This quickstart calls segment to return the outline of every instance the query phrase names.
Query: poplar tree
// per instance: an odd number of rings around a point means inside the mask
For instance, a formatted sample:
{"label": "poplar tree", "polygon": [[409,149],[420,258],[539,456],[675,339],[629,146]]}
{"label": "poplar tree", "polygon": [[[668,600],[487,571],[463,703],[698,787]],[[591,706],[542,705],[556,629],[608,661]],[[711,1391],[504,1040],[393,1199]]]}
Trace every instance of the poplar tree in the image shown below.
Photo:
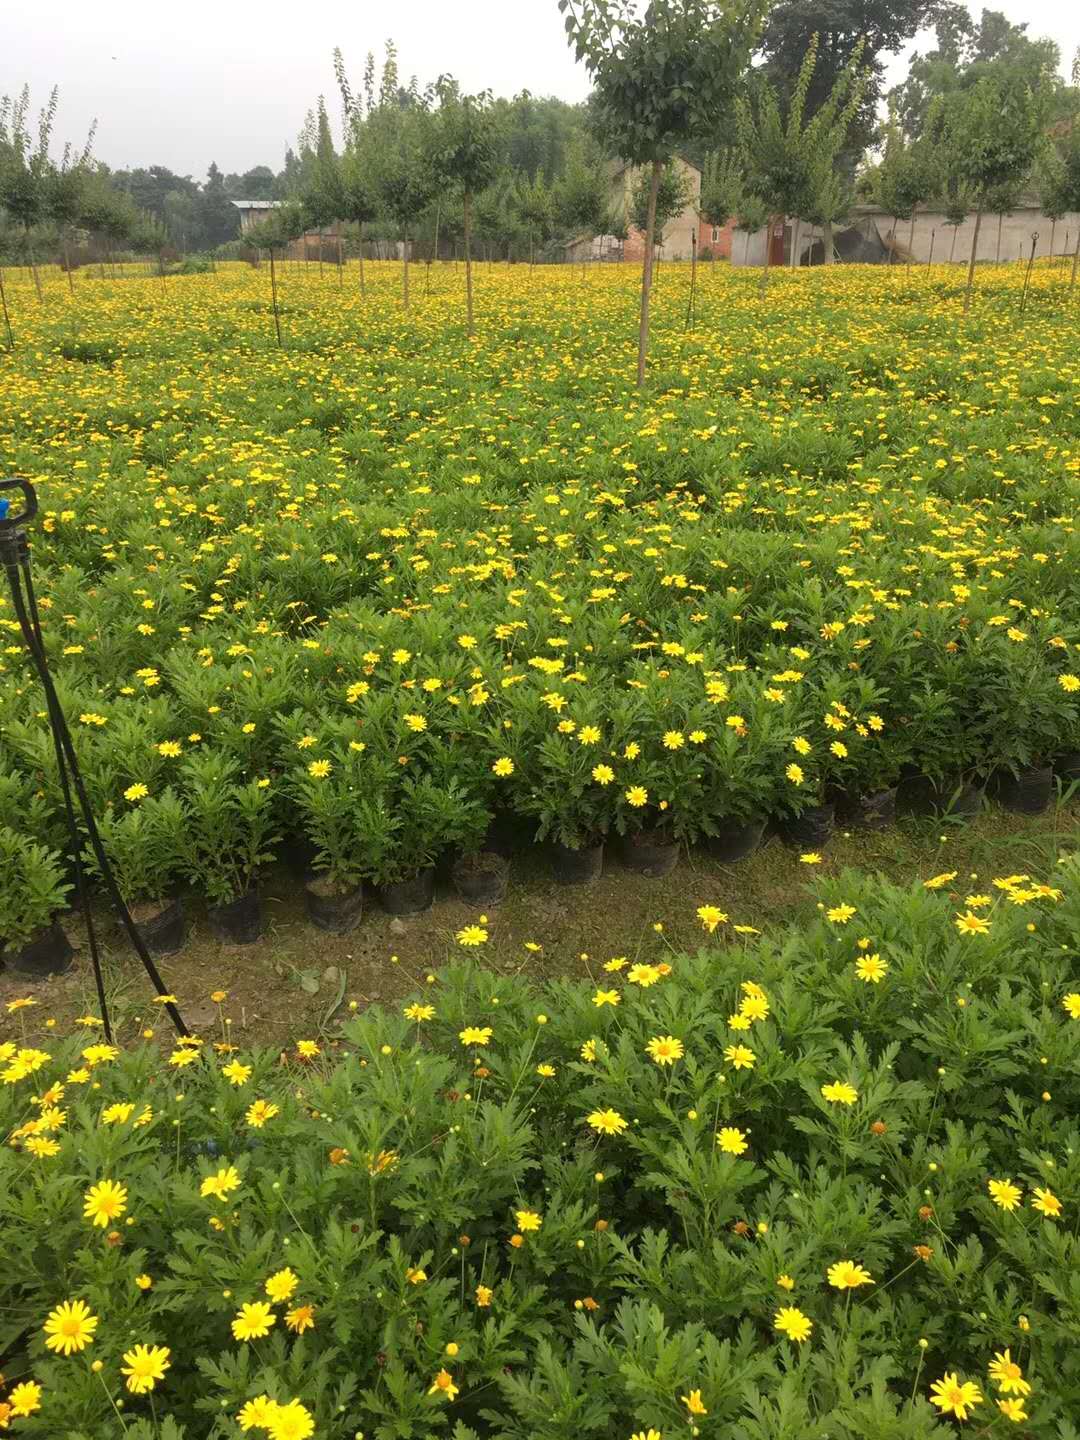
{"label": "poplar tree", "polygon": [[461,189],[463,200],[463,238],[466,280],[466,328],[468,336],[473,334],[472,215],[474,196],[493,182],[499,170],[501,148],[497,123],[491,104],[490,92],[463,96],[450,76],[442,76],[437,84],[441,104],[435,116],[435,164],[442,177]]}
{"label": "poplar tree", "polygon": [[970,308],[981,219],[995,189],[1019,182],[1031,171],[1042,146],[1041,108],[1028,83],[1016,77],[998,73],[985,76],[968,89],[959,92],[947,102],[944,124],[956,179],[967,183],[973,192],[976,216],[962,312],[966,315]]}

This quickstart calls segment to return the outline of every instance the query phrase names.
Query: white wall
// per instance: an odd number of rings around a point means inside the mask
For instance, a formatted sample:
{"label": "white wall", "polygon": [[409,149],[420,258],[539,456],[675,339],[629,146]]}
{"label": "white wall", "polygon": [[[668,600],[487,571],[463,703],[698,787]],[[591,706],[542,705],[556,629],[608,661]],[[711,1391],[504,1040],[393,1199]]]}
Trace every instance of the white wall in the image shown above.
{"label": "white wall", "polygon": [[[1022,253],[1025,260],[1030,253],[1033,233],[1038,232],[1035,252],[1037,257],[1049,257],[1052,229],[1055,255],[1072,254],[1080,227],[1080,213],[1069,213],[1055,225],[1041,212],[1029,209],[1016,211],[1002,219],[1001,262],[1016,261]],[[930,258],[933,235],[933,261],[947,263],[953,244],[953,227],[946,224],[944,215],[939,212],[920,212],[915,219],[914,238],[911,245],[913,261],[925,263]],[[733,265],[761,265],[765,262],[765,229],[750,235],[747,249],[742,232],[735,231],[732,258]],[[998,216],[984,214],[980,227],[976,260],[993,263],[998,251]],[[956,228],[954,262],[968,261],[976,220],[973,215]],[[906,257],[911,233],[911,221],[900,221],[896,228],[897,258]],[[892,218],[876,212],[869,213],[886,245],[891,240],[894,222]],[[800,227],[799,250],[802,254],[821,232],[804,224]],[[856,221],[869,212],[855,211]]]}

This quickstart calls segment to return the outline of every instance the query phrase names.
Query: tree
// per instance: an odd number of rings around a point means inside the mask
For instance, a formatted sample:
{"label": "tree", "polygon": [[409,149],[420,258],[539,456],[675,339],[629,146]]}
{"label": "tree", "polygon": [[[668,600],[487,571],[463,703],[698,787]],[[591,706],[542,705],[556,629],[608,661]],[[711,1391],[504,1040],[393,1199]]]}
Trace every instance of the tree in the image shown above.
{"label": "tree", "polygon": [[890,110],[882,160],[873,177],[873,193],[875,201],[894,218],[893,243],[890,249],[890,265],[896,248],[896,228],[900,220],[910,220],[909,258],[913,244],[915,216],[918,205],[927,201],[940,186],[940,156],[937,144],[938,128],[935,124],[918,140],[909,143],[900,126],[894,110]]}
{"label": "tree", "polygon": [[975,198],[976,216],[963,309],[966,316],[970,307],[981,218],[989,197],[996,188],[1021,181],[1031,170],[1042,145],[1042,117],[1039,104],[1028,83],[998,72],[978,80],[971,88],[953,95],[945,112],[944,127],[956,177],[969,185]]}
{"label": "tree", "polygon": [[466,278],[466,333],[473,335],[473,289],[471,247],[472,231],[472,208],[474,196],[492,183],[499,169],[502,146],[489,92],[464,96],[449,76],[442,76],[437,84],[440,106],[435,118],[435,164],[442,177],[461,189],[463,200],[463,237]]}
{"label": "tree", "polygon": [[703,171],[699,204],[699,213],[704,224],[723,229],[737,214],[743,197],[742,165],[737,151],[730,150],[723,152],[711,152],[707,155]]}
{"label": "tree", "polygon": [[207,174],[207,179],[199,194],[196,207],[196,214],[201,232],[202,243],[209,248],[214,248],[236,237],[239,228],[238,213],[225,188],[224,176],[215,163],[211,162]]}
{"label": "tree", "polygon": [[[320,274],[323,255],[322,233],[325,228],[343,220],[346,206],[341,166],[333,144],[324,99],[320,96],[318,102],[314,153],[300,197],[309,223],[319,234]],[[338,253],[339,267],[341,258],[339,239]]]}
{"label": "tree", "polygon": [[906,79],[889,93],[890,103],[894,104],[905,134],[915,140],[923,134],[933,102],[968,88],[995,71],[1005,72],[1036,90],[1046,90],[1048,102],[1047,118],[1052,121],[1065,118],[1075,106],[1075,97],[1060,76],[1060,50],[1052,38],[1029,38],[1027,23],[1013,24],[1001,12],[983,9],[978,24],[973,21],[965,5],[946,0],[938,6],[935,17],[936,49],[912,56]]}
{"label": "tree", "polygon": [[[737,126],[747,169],[746,188],[775,213],[793,217],[790,264],[798,264],[798,219],[814,206],[815,190],[820,192],[824,172],[830,170],[844,141],[851,118],[862,98],[862,85],[858,69],[861,55],[858,48],[822,103],[807,120],[807,101],[817,61],[817,43],[814,37],[806,53],[784,120],[781,115],[781,100],[774,86],[763,78],[752,97],[741,97],[736,104]],[[762,295],[767,281],[771,246],[767,247],[761,282]]]}
{"label": "tree", "polygon": [[[1054,183],[1053,200],[1055,207],[1060,206],[1062,213],[1080,211],[1080,116],[1074,120],[1056,146],[1056,158],[1054,162]],[[1071,294],[1076,285],[1078,269],[1080,265],[1080,227],[1078,227],[1072,262],[1069,290]]]}
{"label": "tree", "polygon": [[1051,232],[1049,244],[1049,253],[1052,261],[1055,251],[1056,225],[1070,209],[1068,201],[1068,186],[1065,166],[1059,151],[1053,146],[1048,146],[1040,159],[1035,179],[1042,211],[1051,221]]}
{"label": "tree", "polygon": [[282,339],[277,293],[275,261],[275,250],[281,248],[304,233],[307,221],[303,206],[297,201],[283,203],[269,213],[266,219],[248,230],[247,239],[257,249],[268,250],[273,314],[277,344],[281,347]]}
{"label": "tree", "polygon": [[805,217],[811,225],[820,227],[822,231],[823,264],[832,265],[835,259],[833,229],[835,225],[846,220],[849,216],[854,197],[854,190],[849,178],[830,162],[815,167],[812,171]]}
{"label": "tree", "polygon": [[997,215],[998,219],[996,242],[995,264],[1000,264],[1001,260],[1002,233],[1004,216],[1015,209],[1024,191],[1024,182],[1028,177],[1024,175],[1015,177],[988,190],[985,197],[985,208],[987,213]]}
{"label": "tree", "polygon": [[[657,249],[662,249],[664,242],[664,230],[668,223],[683,213],[693,196],[692,187],[686,175],[674,161],[669,161],[662,173],[655,194],[653,222],[653,243]],[[630,193],[629,220],[643,234],[647,232],[650,200],[652,196],[651,172],[642,169],[634,180]]]}
{"label": "tree", "polygon": [[88,178],[83,187],[78,226],[97,234],[104,242],[107,260],[111,263],[116,249],[131,235],[138,225],[140,213],[129,195],[113,186],[105,174],[99,172]]}
{"label": "tree", "polygon": [[514,189],[514,204],[530,243],[530,265],[534,262],[537,242],[542,248],[553,235],[555,216],[555,205],[553,192],[546,183],[542,174],[538,173],[531,181],[527,175],[518,175]]}
{"label": "tree", "polygon": [[50,165],[45,180],[45,213],[59,228],[65,269],[68,279],[69,289],[73,294],[74,288],[69,247],[70,230],[77,222],[81,213],[94,131],[92,127],[87,143],[80,154],[74,155],[70,146],[66,146],[59,164]]}
{"label": "tree", "polygon": [[939,8],[942,0],[780,0],[770,8],[761,43],[766,75],[784,104],[794,95],[805,56],[815,36],[819,37],[818,62],[804,103],[811,114],[825,102],[843,73],[849,69],[856,47],[860,47],[860,67],[868,72],[866,84],[853,115],[842,151],[852,161],[873,142],[885,66],[881,57],[901,51]]}
{"label": "tree", "polygon": [[31,230],[45,217],[49,171],[49,145],[58,102],[58,88],[54,87],[45,106],[39,114],[36,139],[32,136],[28,122],[30,99],[29,86],[25,86],[15,100],[6,95],[0,98],[0,205],[23,230],[29,262],[39,303],[44,299],[31,241]]}
{"label": "tree", "polygon": [[610,166],[600,157],[594,154],[582,140],[570,147],[566,166],[553,191],[553,207],[558,224],[570,238],[583,234],[590,238],[609,233],[616,222],[612,214]]}
{"label": "tree", "polygon": [[[757,196],[750,194],[745,194],[740,202],[735,228],[744,234],[744,265],[746,262],[750,235],[758,233],[769,226],[771,218],[769,210]],[[766,248],[769,243],[769,237],[766,233]]]}
{"label": "tree", "polygon": [[366,121],[367,173],[379,207],[399,228],[403,244],[403,304],[409,310],[409,232],[438,190],[439,176],[435,165],[431,115],[426,106],[418,103],[403,106],[383,101]]}
{"label": "tree", "polygon": [[584,60],[595,86],[593,102],[598,131],[616,155],[630,164],[650,167],[639,325],[637,385],[644,385],[648,339],[656,202],[663,171],[678,147],[694,139],[702,143],[731,108],[761,27],[767,0],[650,0],[641,17],[630,0],[558,0],[568,38],[579,60]]}

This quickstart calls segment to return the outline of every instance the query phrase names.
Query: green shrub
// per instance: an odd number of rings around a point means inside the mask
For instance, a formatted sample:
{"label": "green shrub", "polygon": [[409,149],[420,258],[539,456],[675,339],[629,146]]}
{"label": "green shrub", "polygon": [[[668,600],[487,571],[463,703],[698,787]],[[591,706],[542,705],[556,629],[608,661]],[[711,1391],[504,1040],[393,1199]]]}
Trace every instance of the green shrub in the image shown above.
{"label": "green shrub", "polygon": [[[207,1045],[101,1047],[92,1034],[2,1049],[0,1184],[7,1384],[41,1384],[40,1409],[12,1422],[16,1435],[118,1440],[123,1436],[226,1440],[254,1419],[256,1436],[428,1436],[627,1440],[632,1434],[916,1440],[955,1433],[930,1396],[947,1375],[978,1388],[972,1434],[1009,1424],[998,1403],[1018,1401],[1031,1426],[1010,1433],[1068,1436],[1080,1406],[1077,1279],[1080,1244],[1080,1000],[1075,967],[1080,928],[1080,867],[1073,861],[1047,886],[1020,876],[938,876],[904,889],[848,873],[820,885],[820,916],[811,926],[681,957],[667,950],[599,965],[593,981],[535,985],[472,965],[448,968],[399,1014],[375,1009],[348,1019],[338,1036],[299,1040],[288,1055]],[[98,1321],[90,1343],[70,1357],[49,1351],[42,1327],[55,1306],[81,1299]],[[168,1367],[149,1396],[127,1392],[122,1370],[135,1345],[166,1347]],[[1007,1352],[1031,1393],[1003,1388],[998,1357]]]}

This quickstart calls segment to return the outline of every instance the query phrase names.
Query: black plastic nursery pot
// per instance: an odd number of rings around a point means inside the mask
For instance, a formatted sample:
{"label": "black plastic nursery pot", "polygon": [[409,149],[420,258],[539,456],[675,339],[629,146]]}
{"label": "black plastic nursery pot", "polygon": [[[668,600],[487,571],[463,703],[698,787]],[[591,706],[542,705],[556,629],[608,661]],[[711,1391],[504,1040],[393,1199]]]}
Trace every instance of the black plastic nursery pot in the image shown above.
{"label": "black plastic nursery pot", "polygon": [[1049,807],[1053,791],[1054,767],[1049,765],[1024,767],[1016,774],[1010,771],[1000,771],[996,778],[996,799],[1003,809],[1011,813],[1032,816],[1044,813]]}
{"label": "black plastic nursery pot", "polygon": [[723,819],[717,822],[717,834],[708,837],[705,843],[708,852],[714,859],[727,864],[735,863],[749,857],[761,844],[768,824],[767,817],[761,816],[745,822]]}
{"label": "black plastic nursery pot", "polygon": [[901,781],[897,793],[897,813],[911,816],[947,816],[960,819],[974,818],[982,808],[984,790],[975,782],[952,779],[939,782],[926,774],[917,773]]}
{"label": "black plastic nursery pot", "polygon": [[363,887],[361,883],[351,889],[342,891],[332,886],[326,876],[313,876],[306,881],[304,887],[305,912],[308,919],[315,927],[332,934],[347,934],[358,926],[363,915]]}
{"label": "black plastic nursery pot", "polygon": [[207,915],[212,929],[219,939],[231,944],[251,944],[259,940],[263,930],[263,912],[260,893],[257,888],[253,889],[225,904],[207,907]]}
{"label": "black plastic nursery pot", "polygon": [[835,821],[835,807],[831,802],[808,808],[796,816],[785,817],[776,821],[776,830],[783,843],[789,847],[809,851],[820,849],[827,844],[832,835]]}
{"label": "black plastic nursery pot", "polygon": [[187,935],[187,918],[181,897],[176,897],[170,901],[152,902],[133,914],[140,937],[152,955],[164,957],[178,953],[185,943]]}
{"label": "black plastic nursery pot", "polygon": [[837,824],[856,830],[879,830],[887,828],[895,822],[897,805],[897,790],[895,786],[872,794],[851,796],[845,793],[836,797],[835,819]]}
{"label": "black plastic nursery pot", "polygon": [[384,885],[380,891],[380,899],[386,912],[398,918],[417,916],[429,910],[434,903],[435,883],[435,867],[429,867],[400,882]]}
{"label": "black plastic nursery pot", "polygon": [[21,946],[13,948],[0,947],[0,964],[7,963],[18,974],[32,978],[44,978],[65,973],[71,966],[74,951],[59,921],[55,921],[50,925],[39,929]]}
{"label": "black plastic nursery pot", "polygon": [[621,856],[624,865],[633,872],[647,878],[662,878],[671,873],[678,861],[680,846],[665,826],[629,833],[622,839]]}
{"label": "black plastic nursery pot", "polygon": [[555,878],[558,883],[567,886],[590,884],[600,877],[603,868],[604,844],[603,839],[590,842],[578,848],[571,848],[556,842],[552,844],[552,856]]}
{"label": "black plastic nursery pot", "polygon": [[496,810],[493,814],[482,847],[484,851],[510,858],[522,853],[536,842],[538,822],[533,817],[521,816],[510,810]]}
{"label": "black plastic nursery pot", "polygon": [[1080,780],[1080,750],[1065,753],[1057,757],[1054,763],[1053,769],[1055,777],[1067,786]]}
{"label": "black plastic nursery pot", "polygon": [[467,902],[483,906],[497,905],[505,897],[509,878],[509,863],[506,857],[494,851],[483,850],[461,856],[454,862],[451,873],[454,886],[459,896]]}

